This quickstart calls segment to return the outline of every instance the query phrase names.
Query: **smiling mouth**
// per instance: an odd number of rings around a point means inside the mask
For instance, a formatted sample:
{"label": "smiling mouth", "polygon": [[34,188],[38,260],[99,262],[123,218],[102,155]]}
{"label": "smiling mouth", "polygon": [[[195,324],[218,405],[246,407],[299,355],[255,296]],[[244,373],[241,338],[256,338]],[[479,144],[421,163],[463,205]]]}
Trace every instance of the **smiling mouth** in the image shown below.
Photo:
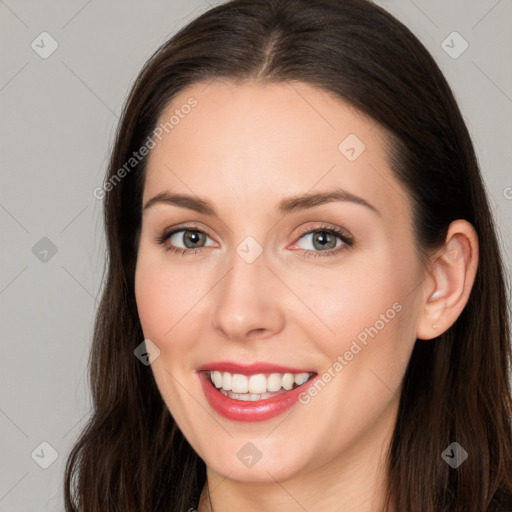
{"label": "smiling mouth", "polygon": [[207,373],[208,380],[217,391],[227,397],[232,399],[251,402],[265,400],[282,394],[301,386],[310,380],[316,373],[310,372],[296,373],[262,373],[250,375],[246,375],[227,372],[214,371],[208,370]]}

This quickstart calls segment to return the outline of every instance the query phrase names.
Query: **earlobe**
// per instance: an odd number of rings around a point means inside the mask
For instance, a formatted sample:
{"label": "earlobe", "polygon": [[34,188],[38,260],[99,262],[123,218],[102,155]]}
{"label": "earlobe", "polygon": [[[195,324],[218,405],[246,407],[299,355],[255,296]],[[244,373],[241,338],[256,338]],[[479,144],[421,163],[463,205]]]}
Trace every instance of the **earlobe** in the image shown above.
{"label": "earlobe", "polygon": [[448,329],[456,320],[464,308],[469,298],[474,283],[478,261],[478,239],[475,229],[469,222],[462,220],[455,220],[449,227],[444,245],[432,259],[429,278],[425,282],[428,289],[427,298],[424,303],[418,320],[416,337],[425,340],[435,338]]}

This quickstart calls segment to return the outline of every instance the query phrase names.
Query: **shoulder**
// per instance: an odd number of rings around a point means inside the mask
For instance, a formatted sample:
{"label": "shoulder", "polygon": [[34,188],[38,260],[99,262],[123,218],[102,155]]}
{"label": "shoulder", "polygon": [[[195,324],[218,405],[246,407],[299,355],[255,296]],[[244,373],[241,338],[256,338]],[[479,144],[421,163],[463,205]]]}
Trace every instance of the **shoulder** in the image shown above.
{"label": "shoulder", "polygon": [[512,512],[512,492],[508,491],[498,490],[495,494],[486,512]]}

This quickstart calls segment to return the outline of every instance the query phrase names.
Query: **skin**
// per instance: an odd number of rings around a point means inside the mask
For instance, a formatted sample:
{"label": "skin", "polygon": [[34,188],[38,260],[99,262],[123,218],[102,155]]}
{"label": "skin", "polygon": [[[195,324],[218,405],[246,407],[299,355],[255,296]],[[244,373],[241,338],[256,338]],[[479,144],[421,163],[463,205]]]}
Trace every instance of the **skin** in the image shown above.
{"label": "skin", "polygon": [[[410,199],[387,165],[384,131],[371,120],[327,92],[302,83],[263,84],[251,83],[235,84],[218,81],[193,85],[176,96],[161,117],[164,121],[193,95],[199,104],[150,151],[142,204],[163,191],[199,196],[213,203],[217,215],[208,215],[175,205],[157,203],[144,210],[135,281],[137,304],[143,332],[161,351],[151,366],[162,397],[189,443],[207,464],[207,478],[214,510],[227,512],[240,510],[380,512],[385,482],[384,459],[394,426],[403,377],[416,338],[431,339],[446,330],[462,311],[471,290],[478,259],[477,237],[471,225],[459,219],[450,226],[445,247],[432,256],[428,268],[422,267],[414,244]],[[221,360],[244,362],[263,361],[335,374],[322,390],[305,405],[298,403],[281,415],[268,421],[244,423],[219,416],[209,405],[203,393],[195,369],[204,363]],[[339,187],[366,200],[380,212],[350,201],[335,201],[282,215],[276,207],[285,197],[332,190]],[[333,372],[333,363],[349,349],[360,333],[377,322],[397,302],[401,308],[361,349],[339,372]],[[300,228],[312,230],[322,226],[344,229],[355,241],[332,256],[321,256],[344,244],[339,238],[325,249],[308,234],[300,235]],[[164,231],[190,222],[209,236],[189,242],[182,230],[162,245],[155,240]],[[365,150],[352,162],[337,147],[351,133],[364,142]],[[264,252],[249,264],[235,250],[248,235],[262,246]],[[261,453],[261,459],[250,469],[240,462],[236,453],[250,440]],[[195,254],[179,255],[165,250],[165,246],[192,247],[203,247]],[[210,511],[204,488],[198,512]]]}

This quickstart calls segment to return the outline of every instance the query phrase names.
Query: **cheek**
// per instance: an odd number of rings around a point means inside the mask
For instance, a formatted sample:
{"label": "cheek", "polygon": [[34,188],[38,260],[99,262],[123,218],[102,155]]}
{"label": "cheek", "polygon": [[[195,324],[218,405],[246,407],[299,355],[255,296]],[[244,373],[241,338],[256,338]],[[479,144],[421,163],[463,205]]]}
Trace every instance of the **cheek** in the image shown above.
{"label": "cheek", "polygon": [[200,310],[199,303],[208,291],[207,282],[201,272],[196,272],[190,266],[190,273],[186,266],[174,267],[170,265],[167,256],[163,251],[147,250],[142,246],[138,256],[135,278],[135,293],[139,318],[145,337],[151,339],[160,349],[164,353],[172,347],[173,351],[178,352],[187,350],[189,341],[197,338],[201,326],[195,319]]}
{"label": "cheek", "polygon": [[367,259],[353,260],[334,268],[319,272],[298,274],[294,278],[297,294],[302,297],[317,318],[316,326],[327,327],[332,335],[341,340],[355,337],[367,327],[373,326],[377,321],[377,327],[382,328],[382,321],[393,320],[399,307],[396,303],[402,304],[411,290],[411,270],[407,263],[394,263],[391,257],[382,255],[371,260]]}
{"label": "cheek", "polygon": [[135,293],[139,317],[145,337],[153,340],[161,349],[167,333],[172,326],[177,303],[175,291],[180,284],[169,279],[169,273],[164,271],[158,260],[142,247],[139,252],[135,276]]}
{"label": "cheek", "polygon": [[166,309],[165,298],[166,295],[164,291],[166,288],[159,274],[158,269],[150,265],[142,252],[138,258],[135,276],[135,293],[138,312],[140,321],[145,337],[155,341],[159,339],[165,331],[164,328],[166,317],[163,313]]}
{"label": "cheek", "polygon": [[[398,386],[410,356],[415,340],[415,319],[418,313],[418,293],[421,274],[412,250],[407,253],[395,254],[390,251],[355,258],[337,271],[330,271],[323,276],[317,275],[315,280],[316,286],[312,287],[311,275],[298,278],[300,293],[305,293],[305,289],[314,290],[307,295],[308,305],[321,321],[312,317],[303,325],[312,340],[317,340],[317,348],[326,355],[332,366],[337,360],[340,364],[330,370],[337,374],[343,373],[347,377],[346,386],[370,385],[379,376],[393,387]],[[370,374],[370,368],[376,375]]]}
{"label": "cheek", "polygon": [[[202,291],[197,288],[198,283],[184,272],[172,270],[166,260],[166,255],[160,256],[153,250],[145,252],[143,247],[139,252],[135,277],[135,293],[139,317],[145,338],[151,340],[160,349],[160,356],[150,365],[154,378],[164,401],[182,430],[186,432],[194,432],[194,427],[189,421],[187,412],[190,408],[190,398],[179,383],[188,382],[193,369],[193,362],[190,357],[193,340],[199,338],[201,326],[194,319],[195,307]],[[196,416],[200,416],[202,410],[198,410]]]}

